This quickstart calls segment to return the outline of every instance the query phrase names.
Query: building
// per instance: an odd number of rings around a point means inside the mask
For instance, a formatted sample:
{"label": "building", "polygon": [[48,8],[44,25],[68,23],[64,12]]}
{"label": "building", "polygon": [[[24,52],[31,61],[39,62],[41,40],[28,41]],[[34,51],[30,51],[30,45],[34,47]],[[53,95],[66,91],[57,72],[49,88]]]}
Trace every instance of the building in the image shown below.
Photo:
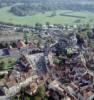
{"label": "building", "polygon": [[17,41],[20,40],[24,40],[24,34],[19,32],[15,32],[14,30],[0,30],[0,48],[6,48],[8,44],[15,45],[16,45]]}

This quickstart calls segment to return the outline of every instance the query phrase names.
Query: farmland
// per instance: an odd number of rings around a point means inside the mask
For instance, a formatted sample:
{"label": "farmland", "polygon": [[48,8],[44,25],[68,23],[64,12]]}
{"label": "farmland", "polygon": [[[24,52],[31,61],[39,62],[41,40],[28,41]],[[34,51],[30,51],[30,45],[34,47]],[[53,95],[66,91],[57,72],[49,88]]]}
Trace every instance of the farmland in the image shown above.
{"label": "farmland", "polygon": [[0,21],[3,22],[16,24],[27,25],[32,25],[32,26],[36,24],[37,22],[43,24],[47,23],[45,22],[50,22],[52,24],[71,24],[69,25],[78,24],[83,24],[88,23],[93,24],[94,22],[94,15],[93,13],[84,11],[80,12],[76,11],[64,10],[58,10],[56,11],[56,15],[54,16],[49,16],[53,13],[52,11],[44,13],[45,14],[41,13],[37,13],[31,16],[21,16],[23,17],[14,15],[10,12],[9,13],[10,7],[3,7],[5,8],[1,8],[0,11]]}

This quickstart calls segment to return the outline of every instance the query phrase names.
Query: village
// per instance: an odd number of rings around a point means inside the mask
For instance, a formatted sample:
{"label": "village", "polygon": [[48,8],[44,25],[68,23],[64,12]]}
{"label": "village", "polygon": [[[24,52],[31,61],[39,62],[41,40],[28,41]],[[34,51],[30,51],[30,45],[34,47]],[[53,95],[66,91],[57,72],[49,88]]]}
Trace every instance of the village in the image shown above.
{"label": "village", "polygon": [[[11,66],[11,68],[3,69],[2,65],[5,65],[4,61],[0,63],[0,78],[1,76],[0,83],[0,100],[93,100],[94,98],[94,27],[87,24],[85,25],[72,25],[74,26],[66,25],[52,25],[48,23],[45,24],[47,25],[42,25],[38,24],[34,27],[32,28],[27,26],[21,27],[23,26],[15,26],[0,24],[0,59],[5,59],[6,57],[10,57],[11,59],[15,58],[15,60]],[[44,86],[45,90],[44,95],[43,95],[36,99],[32,99],[32,96],[36,94],[40,86]],[[26,95],[27,95],[31,98],[30,99],[26,99]]]}

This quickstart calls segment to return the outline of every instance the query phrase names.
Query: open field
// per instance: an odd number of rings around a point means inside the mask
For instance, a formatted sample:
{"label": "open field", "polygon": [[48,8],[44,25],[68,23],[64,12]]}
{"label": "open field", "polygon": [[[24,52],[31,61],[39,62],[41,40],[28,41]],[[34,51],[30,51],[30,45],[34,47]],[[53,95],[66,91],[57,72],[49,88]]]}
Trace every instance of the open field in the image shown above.
{"label": "open field", "polygon": [[[39,13],[35,15],[22,17],[16,16],[9,12],[10,7],[4,7],[6,8],[1,8],[0,11],[0,21],[5,22],[7,22],[15,24],[20,24],[25,25],[23,24],[31,25],[35,25],[35,23],[40,22],[38,23],[44,24],[45,22],[49,22],[53,24],[76,24],[83,23],[83,24],[86,23],[90,22],[88,23],[93,24],[94,22],[94,13],[86,12],[75,12],[67,10],[60,11],[56,11],[57,14],[55,15],[57,16],[49,17],[52,13],[53,12],[48,12],[44,14],[40,13]],[[60,14],[66,14],[70,16],[60,16]],[[79,16],[84,17],[86,18],[79,18],[77,17],[77,18],[75,16]],[[76,23],[76,20],[80,20],[80,22],[78,23],[78,22]],[[70,17],[72,16],[71,15],[74,16],[75,17]]]}

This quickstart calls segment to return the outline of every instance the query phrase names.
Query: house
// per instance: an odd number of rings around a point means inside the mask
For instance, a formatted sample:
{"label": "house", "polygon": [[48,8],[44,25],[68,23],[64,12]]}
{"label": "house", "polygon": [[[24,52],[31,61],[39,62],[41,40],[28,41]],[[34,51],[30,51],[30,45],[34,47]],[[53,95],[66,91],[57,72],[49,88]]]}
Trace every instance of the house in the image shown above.
{"label": "house", "polygon": [[43,73],[46,71],[46,67],[45,58],[43,53],[39,53],[35,54],[29,55],[26,56],[28,60],[32,66],[33,69],[39,71],[40,73],[44,72]]}

